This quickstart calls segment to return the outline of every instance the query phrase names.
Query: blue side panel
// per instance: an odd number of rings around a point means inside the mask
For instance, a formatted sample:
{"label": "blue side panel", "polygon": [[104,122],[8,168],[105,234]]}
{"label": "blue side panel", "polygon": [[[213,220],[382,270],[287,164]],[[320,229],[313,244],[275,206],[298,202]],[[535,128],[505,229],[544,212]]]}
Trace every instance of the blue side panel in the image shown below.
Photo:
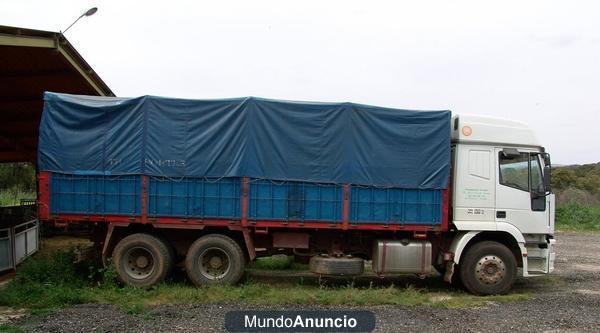
{"label": "blue side panel", "polygon": [[217,218],[241,219],[241,178],[236,177],[215,179],[207,178],[186,178],[174,179],[166,177],[149,177],[148,196],[148,216],[159,217]]}
{"label": "blue side panel", "polygon": [[98,214],[139,215],[141,203],[141,185],[139,176],[112,176],[90,175],[71,175],[52,173],[50,182],[51,186],[51,197],[50,210],[52,214],[68,213],[75,214]]}
{"label": "blue side panel", "polygon": [[351,191],[350,214],[350,223],[357,223],[411,224],[438,225],[442,223],[442,215],[443,199],[442,190],[416,190],[392,188],[358,187],[352,187]]}
{"label": "blue side panel", "polygon": [[[149,177],[147,198],[148,217],[159,217],[241,219],[241,198],[242,179],[238,177],[220,178],[189,178]],[[343,211],[343,185],[300,182],[282,182],[260,179],[249,179],[248,216],[249,220],[318,221],[341,224]],[[141,215],[141,176],[72,175],[51,173],[51,214]],[[354,224],[367,223],[440,225],[442,221],[443,190],[425,190],[355,186],[351,187],[349,206],[350,212],[349,221]]]}
{"label": "blue side panel", "polygon": [[343,186],[339,185],[301,182],[280,182],[254,179],[250,180],[248,214],[249,220],[267,220],[318,221],[339,223],[342,219]]}

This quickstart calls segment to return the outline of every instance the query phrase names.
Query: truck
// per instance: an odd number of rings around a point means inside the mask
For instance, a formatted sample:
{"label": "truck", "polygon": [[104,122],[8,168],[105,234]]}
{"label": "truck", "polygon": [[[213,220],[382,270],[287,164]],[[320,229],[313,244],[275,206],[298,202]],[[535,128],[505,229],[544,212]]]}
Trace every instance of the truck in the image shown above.
{"label": "truck", "polygon": [[95,244],[105,263],[111,263],[123,284],[146,289],[164,280],[176,266],[184,268],[194,285],[235,284],[242,278],[246,265],[258,257],[285,254],[307,263],[314,274],[325,276],[352,276],[362,274],[369,263],[375,275],[416,274],[422,278],[436,271],[449,283],[458,283],[475,295],[506,294],[518,276],[533,277],[554,271],[554,196],[550,188],[551,168],[550,156],[527,125],[510,120],[440,111],[413,111],[349,103],[293,102],[252,97],[208,100],[192,100],[146,96],[130,98],[79,96],[46,92],[40,128],[37,168],[38,192],[38,218],[45,223],[82,224],[93,227]]}

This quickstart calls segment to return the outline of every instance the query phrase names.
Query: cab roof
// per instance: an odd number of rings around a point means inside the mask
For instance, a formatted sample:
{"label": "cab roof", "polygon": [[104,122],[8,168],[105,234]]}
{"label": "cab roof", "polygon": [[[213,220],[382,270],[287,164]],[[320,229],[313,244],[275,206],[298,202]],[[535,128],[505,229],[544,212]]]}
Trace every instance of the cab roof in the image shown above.
{"label": "cab roof", "polygon": [[542,147],[535,133],[527,124],[513,120],[484,116],[465,114],[459,114],[452,117],[452,128],[451,137],[453,142],[475,144],[507,145],[516,146],[521,146]]}

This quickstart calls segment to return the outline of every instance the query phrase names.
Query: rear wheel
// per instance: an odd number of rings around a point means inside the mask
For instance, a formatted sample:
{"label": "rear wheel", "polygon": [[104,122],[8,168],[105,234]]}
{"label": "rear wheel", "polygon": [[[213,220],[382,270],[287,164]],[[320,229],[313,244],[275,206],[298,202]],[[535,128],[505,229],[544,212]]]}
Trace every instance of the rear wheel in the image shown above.
{"label": "rear wheel", "polygon": [[194,284],[198,286],[210,284],[235,284],[242,278],[245,267],[245,259],[244,254],[239,244],[232,239],[226,236],[218,234],[211,234],[202,237],[195,241],[190,247],[187,253],[185,261],[185,265],[188,276]]}
{"label": "rear wheel", "polygon": [[164,280],[173,267],[174,259],[173,251],[167,243],[158,237],[149,234],[137,233],[128,236],[122,239],[116,246],[113,252],[113,258],[116,272],[120,281],[130,286],[140,288],[148,288]]}
{"label": "rear wheel", "polygon": [[516,278],[517,268],[517,264],[516,259],[511,251],[505,246],[499,243],[492,241],[484,241],[474,245],[468,249],[460,264],[460,279],[464,287],[473,294],[480,295],[505,294],[510,290]]}

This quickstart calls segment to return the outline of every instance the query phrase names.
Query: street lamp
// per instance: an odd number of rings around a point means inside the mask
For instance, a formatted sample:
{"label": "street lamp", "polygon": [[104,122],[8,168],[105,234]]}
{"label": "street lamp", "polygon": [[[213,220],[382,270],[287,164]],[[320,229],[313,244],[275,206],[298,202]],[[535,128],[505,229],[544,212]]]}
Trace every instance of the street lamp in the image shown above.
{"label": "street lamp", "polygon": [[68,30],[78,21],[85,16],[90,16],[96,13],[98,9],[97,7],[92,7],[82,14],[70,25],[63,31],[60,33],[63,34]]}

